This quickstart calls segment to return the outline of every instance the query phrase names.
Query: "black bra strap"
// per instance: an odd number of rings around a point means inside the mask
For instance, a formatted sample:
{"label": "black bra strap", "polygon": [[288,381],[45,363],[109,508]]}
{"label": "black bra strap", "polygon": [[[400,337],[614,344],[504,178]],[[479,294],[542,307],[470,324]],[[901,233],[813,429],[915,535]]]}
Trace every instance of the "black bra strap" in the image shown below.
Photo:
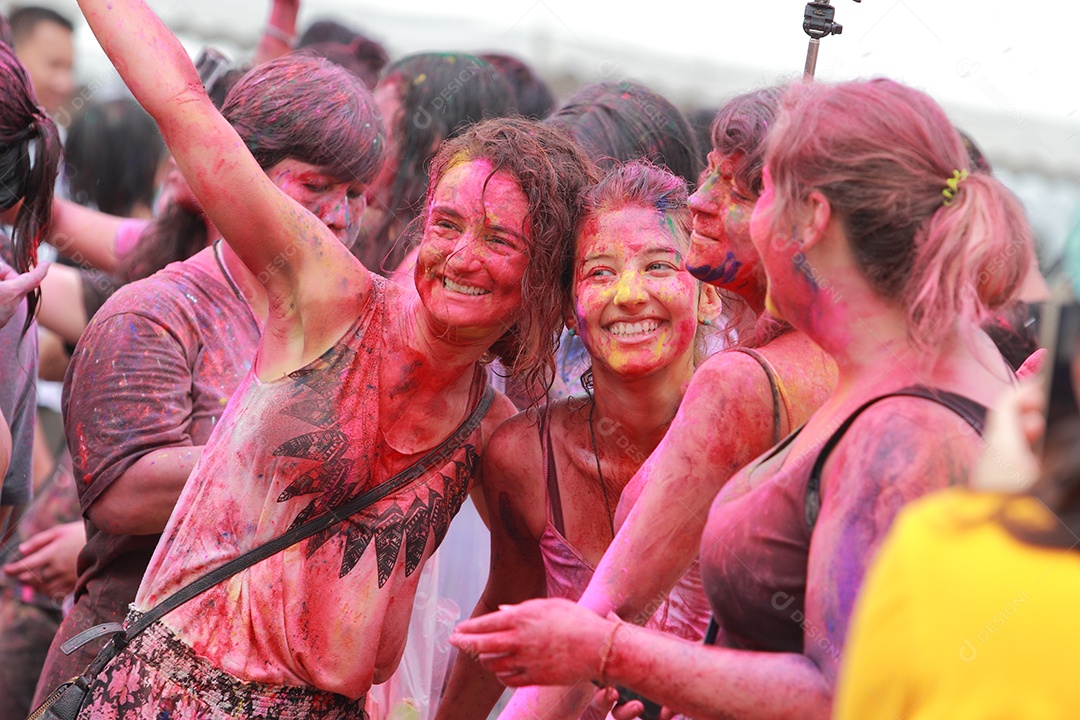
{"label": "black bra strap", "polygon": [[807,486],[804,511],[808,529],[812,532],[820,513],[821,505],[821,473],[825,463],[846,432],[861,413],[881,400],[892,397],[914,397],[926,399],[942,405],[956,413],[978,433],[983,434],[987,409],[982,405],[969,398],[947,391],[920,385],[908,387],[870,399],[864,403],[848,416],[823,445],[811,470]]}

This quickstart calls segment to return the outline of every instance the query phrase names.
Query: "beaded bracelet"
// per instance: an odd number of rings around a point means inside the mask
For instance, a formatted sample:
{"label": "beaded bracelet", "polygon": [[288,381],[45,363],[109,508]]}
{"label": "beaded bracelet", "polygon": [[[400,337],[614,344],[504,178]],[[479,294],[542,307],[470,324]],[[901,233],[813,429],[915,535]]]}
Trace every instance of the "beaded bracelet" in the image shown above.
{"label": "beaded bracelet", "polygon": [[267,25],[264,30],[264,34],[270,37],[278,40],[292,48],[295,39],[295,36],[273,25]]}
{"label": "beaded bracelet", "polygon": [[610,660],[614,655],[616,637],[620,629],[624,627],[625,623],[620,619],[616,619],[615,623],[606,641],[601,653],[599,668],[599,677],[602,688],[609,685],[606,678],[606,670]]}

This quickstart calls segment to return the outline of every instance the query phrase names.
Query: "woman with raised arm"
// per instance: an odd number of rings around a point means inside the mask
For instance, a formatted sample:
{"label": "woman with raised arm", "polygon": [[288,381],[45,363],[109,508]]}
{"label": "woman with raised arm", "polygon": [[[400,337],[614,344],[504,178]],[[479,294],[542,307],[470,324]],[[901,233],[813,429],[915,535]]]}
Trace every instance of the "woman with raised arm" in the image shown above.
{"label": "woman with raised arm", "polygon": [[[684,254],[689,246],[690,222],[685,182],[666,170],[638,161],[615,167],[585,195],[576,242],[572,294],[567,303],[567,326],[582,339],[591,359],[589,391],[551,402],[538,411],[525,411],[504,423],[492,439],[484,459],[485,495],[492,533],[491,568],[486,588],[473,616],[532,597],[579,598],[627,510],[619,504],[623,488],[663,436],[698,362],[704,355],[706,335],[721,308],[715,288],[700,285],[685,269]],[[502,683],[463,653],[456,662],[438,717],[485,717],[503,691]],[[648,626],[689,639],[703,638],[710,612],[696,567],[679,589],[655,608]]]}
{"label": "woman with raised arm", "polygon": [[[86,516],[86,546],[80,553],[73,605],[58,630],[39,684],[41,700],[58,684],[89,665],[106,638],[66,655],[60,646],[78,633],[101,623],[123,621],[167,521],[195,463],[233,393],[252,366],[268,307],[261,284],[215,234],[205,243],[212,226],[186,240],[203,246],[189,258],[122,287],[97,312],[75,350],[66,377],[63,412],[79,503]],[[331,120],[338,113],[332,100],[343,88],[366,92],[359,80],[338,66],[314,57],[293,55],[255,67],[236,87],[221,110],[255,155],[269,163],[264,168],[293,200],[315,213],[362,192],[370,132],[361,125],[329,122],[325,112],[289,113],[284,122],[270,122],[300,104],[327,108]],[[293,164],[335,179],[317,192],[293,181],[291,174],[277,172],[277,154],[284,154]],[[162,240],[180,238],[174,212],[144,235],[143,246],[158,253],[181,249]],[[182,175],[169,173],[173,204],[189,206],[193,200]],[[350,153],[330,153],[329,133],[356,149]],[[330,226],[341,221],[338,213],[324,213],[319,218]],[[354,237],[358,229],[354,213],[345,238]],[[161,255],[141,255],[145,266]]]}
{"label": "woman with raised arm", "polygon": [[[267,320],[254,363],[220,419],[179,498],[135,599],[134,611],[141,614],[187,583],[311,517],[320,516],[414,464],[453,433],[478,404],[486,381],[482,363],[495,357],[530,378],[549,372],[561,314],[562,268],[576,218],[576,197],[595,175],[586,157],[564,136],[527,121],[484,122],[448,144],[433,162],[415,292],[399,289],[370,274],[342,244],[362,193],[307,211],[269,180],[236,132],[210,104],[181,46],[142,1],[86,0],[81,4],[91,26],[136,97],[159,123],[164,137],[208,216],[267,294]],[[450,459],[331,529],[246,569],[169,614],[134,639],[97,680],[82,716],[136,716],[147,707],[169,708],[173,717],[238,717],[259,706],[323,717],[364,717],[364,696],[371,684],[389,678],[400,657],[419,573],[475,480],[485,439],[513,408],[502,398]],[[329,101],[339,112],[325,120],[368,128],[369,178],[380,159],[382,138],[370,95],[348,89]],[[315,193],[335,179],[285,156],[270,165],[272,172]],[[326,104],[304,112],[328,112]]]}
{"label": "woman with raised arm", "polygon": [[1028,266],[1033,244],[1019,204],[992,176],[968,171],[964,145],[941,108],[924,94],[888,80],[792,86],[768,140],[762,190],[749,227],[768,277],[767,306],[830,352],[839,367],[838,388],[801,430],[733,476],[714,500],[700,547],[702,574],[719,626],[718,647],[694,645],[601,617],[585,608],[561,601],[532,601],[465,624],[457,641],[510,684],[594,682],[626,686],[677,711],[696,717],[828,718],[853,602],[869,561],[896,513],[906,502],[933,489],[964,484],[980,447],[983,410],[1014,382],[1012,370],[979,326],[982,317],[1014,299]]}

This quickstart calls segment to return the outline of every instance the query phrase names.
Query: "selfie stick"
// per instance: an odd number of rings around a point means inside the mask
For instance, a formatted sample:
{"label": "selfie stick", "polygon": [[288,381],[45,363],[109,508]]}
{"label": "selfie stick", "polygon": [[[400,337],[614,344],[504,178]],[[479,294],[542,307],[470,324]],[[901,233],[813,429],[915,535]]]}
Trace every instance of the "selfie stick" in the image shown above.
{"label": "selfie stick", "polygon": [[828,0],[820,2],[811,2],[807,3],[804,13],[803,29],[810,38],[804,73],[804,81],[810,81],[814,78],[820,41],[820,39],[832,34],[842,34],[843,26],[834,22],[835,8],[829,4]]}

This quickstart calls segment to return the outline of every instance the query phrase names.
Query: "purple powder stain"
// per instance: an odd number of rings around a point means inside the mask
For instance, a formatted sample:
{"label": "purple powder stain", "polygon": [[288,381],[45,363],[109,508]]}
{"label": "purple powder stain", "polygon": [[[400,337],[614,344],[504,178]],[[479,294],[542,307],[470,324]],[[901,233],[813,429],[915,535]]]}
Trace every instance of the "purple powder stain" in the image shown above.
{"label": "purple powder stain", "polygon": [[687,265],[688,272],[700,281],[712,284],[727,284],[733,281],[742,265],[740,261],[736,259],[733,253],[729,251],[723,262],[719,266],[705,265],[695,266]]}

